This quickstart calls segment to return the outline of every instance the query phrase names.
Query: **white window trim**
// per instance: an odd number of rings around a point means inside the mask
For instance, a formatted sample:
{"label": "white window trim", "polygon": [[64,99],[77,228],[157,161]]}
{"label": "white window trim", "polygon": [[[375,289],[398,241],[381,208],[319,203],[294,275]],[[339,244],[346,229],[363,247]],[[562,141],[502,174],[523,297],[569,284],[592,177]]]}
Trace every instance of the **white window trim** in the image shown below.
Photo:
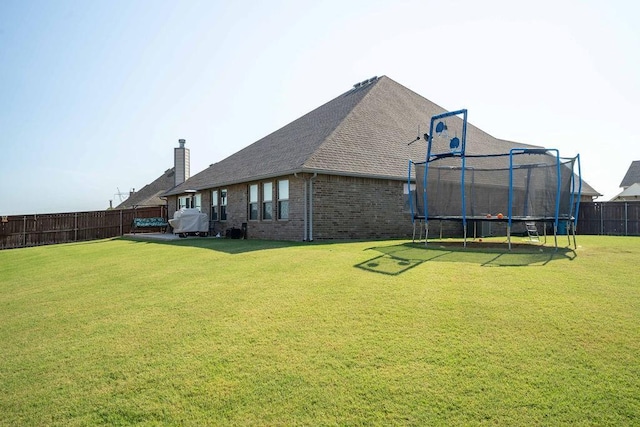
{"label": "white window trim", "polygon": [[[259,190],[260,186],[256,183],[248,185],[248,221],[260,221],[260,211],[259,194]],[[255,205],[256,211],[256,218],[251,218],[252,205]],[[252,200],[252,189],[255,188],[255,200]]]}
{"label": "white window trim", "polygon": [[[290,205],[289,200],[290,194],[289,179],[285,179],[281,180],[278,180],[278,185],[277,203],[278,209],[277,216],[278,220],[283,221],[288,221],[290,218]],[[287,182],[287,193],[286,198],[282,197],[281,193],[280,184],[282,182]],[[287,201],[287,217],[285,218],[282,217],[281,207],[281,203]]]}
{"label": "white window trim", "polygon": [[[260,216],[263,221],[272,221],[274,215],[273,192],[273,182],[263,182],[261,190],[262,190],[262,196],[261,211]],[[267,204],[271,204],[271,218],[265,218],[265,208]],[[268,199],[266,198],[265,187],[266,183],[270,185],[270,190],[268,195]]]}

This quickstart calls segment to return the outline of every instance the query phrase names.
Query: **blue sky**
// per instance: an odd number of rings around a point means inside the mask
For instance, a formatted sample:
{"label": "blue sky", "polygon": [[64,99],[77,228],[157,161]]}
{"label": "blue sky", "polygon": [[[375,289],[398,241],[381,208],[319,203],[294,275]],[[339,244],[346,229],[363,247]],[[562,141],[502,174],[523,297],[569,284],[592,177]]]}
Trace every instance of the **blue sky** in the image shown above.
{"label": "blue sky", "polygon": [[122,192],[148,184],[173,165],[173,150],[179,138],[185,138],[190,149],[192,175],[252,143],[349,89],[354,83],[378,74],[387,76],[449,110],[468,108],[470,122],[496,137],[560,149],[563,156],[581,154],[583,177],[608,199],[620,192],[619,185],[632,160],[640,160],[640,139],[636,124],[640,119],[640,36],[640,3],[631,1],[382,1],[162,1],[108,0],[55,1],[1,0],[0,13],[0,214],[7,215],[105,209]]}

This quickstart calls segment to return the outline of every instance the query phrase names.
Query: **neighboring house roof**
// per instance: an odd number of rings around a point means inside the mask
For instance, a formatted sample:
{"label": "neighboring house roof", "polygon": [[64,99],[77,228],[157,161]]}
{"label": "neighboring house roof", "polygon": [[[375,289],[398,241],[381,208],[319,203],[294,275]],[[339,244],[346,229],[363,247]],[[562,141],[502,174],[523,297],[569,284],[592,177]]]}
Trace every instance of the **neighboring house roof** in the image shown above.
{"label": "neighboring house roof", "polygon": [[629,187],[636,183],[640,183],[640,161],[632,161],[632,162],[621,183],[620,182],[620,187],[625,188]]}
{"label": "neighboring house roof", "polygon": [[174,186],[174,168],[170,168],[163,173],[159,178],[130,195],[127,199],[118,205],[115,209],[123,209],[141,206],[156,206],[165,205],[166,201],[160,198],[165,192]]}
{"label": "neighboring house roof", "polygon": [[623,191],[612,199],[611,201],[640,200],[640,183],[636,182],[628,187]]}
{"label": "neighboring house roof", "polygon": [[[181,194],[188,190],[200,190],[295,173],[320,173],[403,180],[407,177],[408,160],[423,161],[426,154],[426,145],[423,139],[409,145],[416,137],[419,125],[423,133],[428,131],[431,117],[447,111],[443,108],[387,77],[371,78],[368,83],[352,89],[199,173],[169,191],[165,195]],[[529,145],[495,138],[469,123],[467,129],[467,153],[472,154],[507,153],[514,147],[534,147]],[[583,185],[583,194],[599,194],[587,185]]]}

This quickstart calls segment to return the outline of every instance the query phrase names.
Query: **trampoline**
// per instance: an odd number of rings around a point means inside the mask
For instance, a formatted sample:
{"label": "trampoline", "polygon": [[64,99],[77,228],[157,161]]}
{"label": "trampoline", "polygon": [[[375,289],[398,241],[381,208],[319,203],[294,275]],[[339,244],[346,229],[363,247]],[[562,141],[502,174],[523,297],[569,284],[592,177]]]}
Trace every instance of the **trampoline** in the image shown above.
{"label": "trampoline", "polygon": [[508,152],[486,153],[486,146],[481,150],[468,150],[466,138],[467,110],[459,110],[431,117],[430,133],[424,137],[427,141],[427,154],[424,162],[409,161],[408,174],[409,189],[415,181],[415,189],[409,200],[415,240],[416,226],[420,223],[420,240],[422,236],[422,223],[425,229],[425,245],[429,238],[429,221],[447,221],[461,223],[465,247],[468,235],[468,223],[472,221],[475,228],[478,224],[490,223],[502,224],[506,232],[509,250],[511,247],[511,237],[514,230],[527,230],[526,224],[542,224],[546,236],[547,226],[552,227],[555,244],[557,249],[559,231],[567,234],[569,243],[572,235],[574,247],[581,188],[581,178],[579,157],[561,157],[558,149],[526,146],[513,148]]}

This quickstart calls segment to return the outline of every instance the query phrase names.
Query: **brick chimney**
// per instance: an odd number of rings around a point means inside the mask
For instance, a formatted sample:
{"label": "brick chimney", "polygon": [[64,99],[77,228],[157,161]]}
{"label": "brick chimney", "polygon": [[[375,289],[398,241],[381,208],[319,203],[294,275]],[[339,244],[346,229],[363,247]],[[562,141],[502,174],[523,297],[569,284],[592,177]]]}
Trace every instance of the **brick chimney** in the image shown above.
{"label": "brick chimney", "polygon": [[189,149],[185,147],[186,139],[179,139],[179,147],[174,148],[174,164],[175,168],[174,181],[174,185],[178,185],[189,179],[190,175],[190,153]]}

